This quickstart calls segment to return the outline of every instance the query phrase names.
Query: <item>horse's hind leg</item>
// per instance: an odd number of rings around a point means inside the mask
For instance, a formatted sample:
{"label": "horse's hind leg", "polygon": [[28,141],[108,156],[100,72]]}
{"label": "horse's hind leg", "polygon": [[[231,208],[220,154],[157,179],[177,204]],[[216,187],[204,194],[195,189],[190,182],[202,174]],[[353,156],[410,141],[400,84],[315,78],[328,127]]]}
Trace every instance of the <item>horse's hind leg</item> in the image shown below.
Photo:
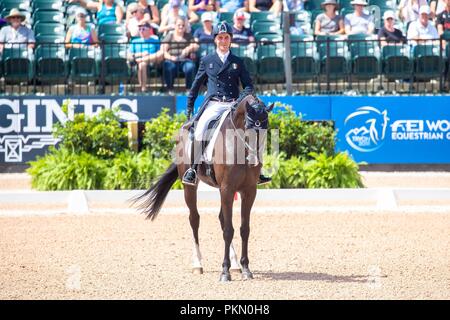
{"label": "horse's hind leg", "polygon": [[[241,268],[239,264],[236,252],[234,248],[233,243],[231,243],[230,246],[230,259],[231,263],[230,272],[237,272],[241,273]],[[222,230],[223,232],[224,228],[224,221],[222,209],[221,210],[219,214],[219,218]]]}
{"label": "horse's hind leg", "polygon": [[190,212],[189,217],[190,224],[193,232],[193,257],[192,255],[193,267],[192,272],[195,274],[203,274],[203,269],[201,259],[202,259],[199,246],[199,238],[198,233],[200,218],[197,207],[197,186],[186,185],[184,188],[185,201],[188,207]]}
{"label": "horse's hind leg", "polygon": [[253,279],[253,275],[249,269],[248,248],[248,242],[250,231],[250,217],[251,209],[253,205],[256,195],[256,188],[252,188],[242,192],[241,196],[242,200],[241,205],[241,225],[240,232],[242,240],[242,254],[241,258],[242,272],[242,277],[244,280]]}

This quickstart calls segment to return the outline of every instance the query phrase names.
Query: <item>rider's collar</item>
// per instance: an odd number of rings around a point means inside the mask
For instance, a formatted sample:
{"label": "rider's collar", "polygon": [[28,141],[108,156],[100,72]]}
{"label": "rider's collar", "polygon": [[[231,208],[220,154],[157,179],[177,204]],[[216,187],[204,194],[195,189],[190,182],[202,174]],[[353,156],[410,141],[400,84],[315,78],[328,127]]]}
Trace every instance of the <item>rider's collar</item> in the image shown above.
{"label": "rider's collar", "polygon": [[219,57],[224,64],[225,62],[228,57],[230,53],[230,50],[228,50],[225,54],[221,53],[217,48],[216,52]]}

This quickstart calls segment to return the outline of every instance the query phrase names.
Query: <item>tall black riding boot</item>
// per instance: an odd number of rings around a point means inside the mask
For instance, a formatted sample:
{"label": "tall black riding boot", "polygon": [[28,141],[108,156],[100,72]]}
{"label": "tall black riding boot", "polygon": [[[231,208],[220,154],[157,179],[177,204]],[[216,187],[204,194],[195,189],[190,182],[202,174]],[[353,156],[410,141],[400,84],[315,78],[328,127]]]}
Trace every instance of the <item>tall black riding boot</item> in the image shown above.
{"label": "tall black riding boot", "polygon": [[190,185],[194,185],[194,187],[197,183],[197,175],[196,171],[202,152],[202,148],[198,146],[197,151],[195,147],[196,143],[195,138],[192,138],[191,142],[190,167],[185,173],[182,178],[182,183],[185,184]]}

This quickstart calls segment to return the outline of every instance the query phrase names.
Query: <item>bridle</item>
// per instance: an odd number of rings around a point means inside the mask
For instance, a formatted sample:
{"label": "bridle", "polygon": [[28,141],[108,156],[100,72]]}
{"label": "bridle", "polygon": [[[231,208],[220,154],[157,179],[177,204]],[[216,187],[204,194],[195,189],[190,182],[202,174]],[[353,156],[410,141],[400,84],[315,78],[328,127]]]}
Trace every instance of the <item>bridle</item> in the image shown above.
{"label": "bridle", "polygon": [[[233,120],[235,112],[237,108],[237,104],[236,104],[232,106],[231,111],[228,116],[239,140],[243,143],[246,150],[250,151],[250,153],[254,155],[254,154],[258,155],[261,150],[264,146],[265,145],[258,147],[258,143],[256,144],[256,148],[254,148],[246,141],[245,136],[241,135]],[[253,118],[252,120],[248,115],[247,110],[245,114],[244,125],[244,133],[246,129],[250,129],[261,130],[264,123],[268,122],[268,117],[264,120],[262,122],[258,120],[254,121],[254,126],[249,127],[247,121],[252,122],[253,122]],[[257,102],[249,106],[253,108],[253,106],[258,104],[262,102],[258,98],[257,100],[256,98]]]}

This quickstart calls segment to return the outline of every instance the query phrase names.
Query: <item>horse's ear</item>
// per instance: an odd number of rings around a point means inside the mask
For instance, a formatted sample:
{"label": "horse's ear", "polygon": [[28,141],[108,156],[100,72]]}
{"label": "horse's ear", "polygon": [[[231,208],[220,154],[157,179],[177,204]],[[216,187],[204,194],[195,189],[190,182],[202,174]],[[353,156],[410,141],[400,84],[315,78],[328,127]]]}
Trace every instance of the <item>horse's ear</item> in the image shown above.
{"label": "horse's ear", "polygon": [[271,103],[267,109],[267,112],[271,112],[274,107],[274,103]]}

